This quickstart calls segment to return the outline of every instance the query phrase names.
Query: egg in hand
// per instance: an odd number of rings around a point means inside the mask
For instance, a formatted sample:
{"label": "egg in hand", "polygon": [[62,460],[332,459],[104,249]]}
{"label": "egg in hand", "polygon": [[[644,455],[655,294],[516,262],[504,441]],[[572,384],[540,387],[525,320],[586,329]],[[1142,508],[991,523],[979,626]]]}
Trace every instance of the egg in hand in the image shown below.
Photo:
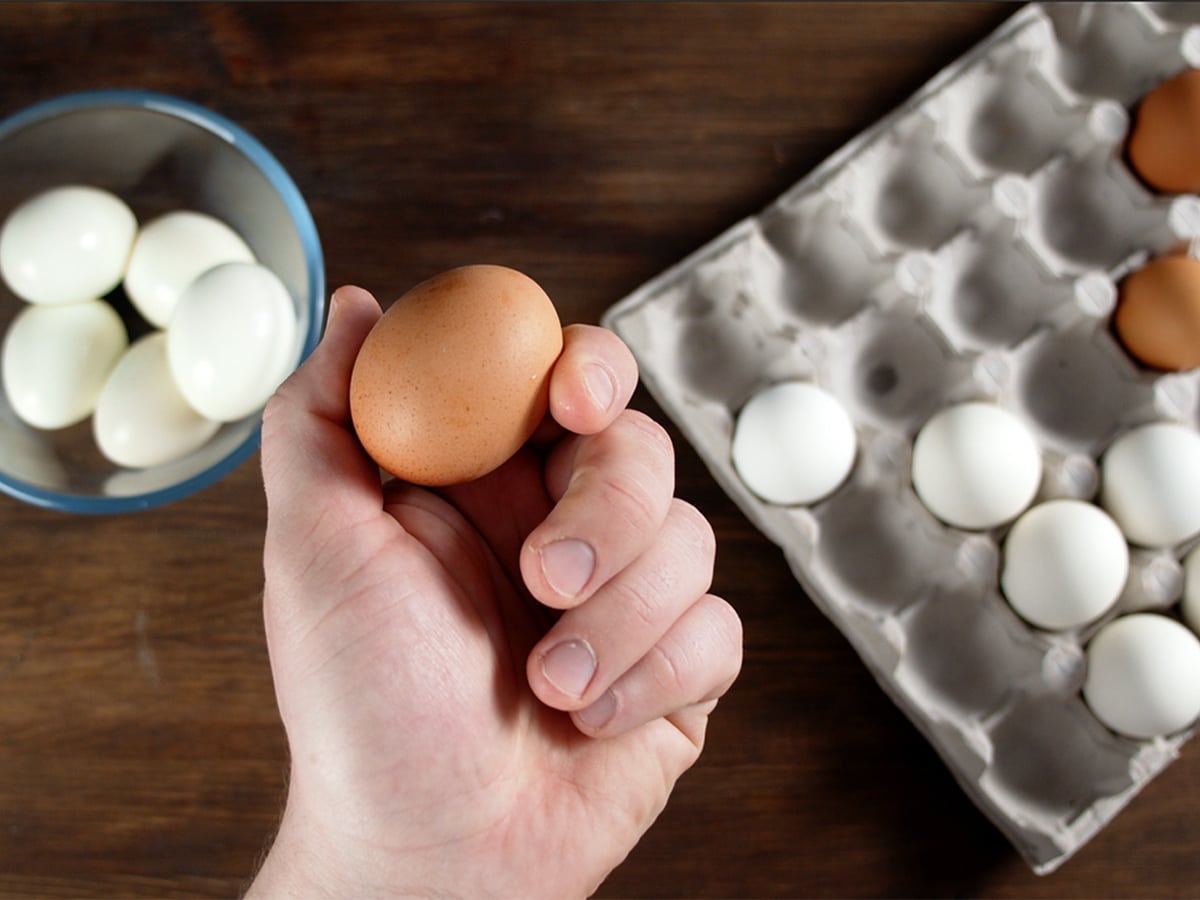
{"label": "egg in hand", "polygon": [[358,354],[350,381],[351,420],[362,445],[380,467],[401,480],[427,486],[441,486],[475,480],[503,464],[528,440],[548,411],[549,377],[563,347],[561,324],[552,301],[535,281],[514,269],[493,265],[469,265],[438,274],[414,287],[392,304],[369,333]]}

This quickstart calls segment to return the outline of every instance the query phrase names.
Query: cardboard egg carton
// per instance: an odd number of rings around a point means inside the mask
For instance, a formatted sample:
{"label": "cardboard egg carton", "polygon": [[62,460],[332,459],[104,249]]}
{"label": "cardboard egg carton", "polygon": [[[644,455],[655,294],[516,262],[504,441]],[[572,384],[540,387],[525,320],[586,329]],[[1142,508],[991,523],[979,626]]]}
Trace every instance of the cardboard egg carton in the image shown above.
{"label": "cardboard egg carton", "polygon": [[[802,589],[847,637],[883,687],[937,749],[960,783],[1039,874],[1053,871],[1096,833],[1179,753],[1192,731],[1144,742],[1121,737],[1101,725],[1080,697],[1086,641],[1106,620],[1133,609],[1171,609],[1181,595],[1183,546],[1166,551],[1133,550],[1128,584],[1115,609],[1088,628],[1054,633],[1033,629],[1011,610],[997,587],[1005,528],[970,533],[943,525],[923,506],[910,485],[911,447],[917,431],[934,412],[956,402],[987,398],[1014,412],[1029,426],[1042,448],[1044,478],[1036,502],[1057,497],[1095,498],[1103,448],[1126,429],[1155,419],[1197,423],[1198,373],[1154,374],[1133,363],[1108,328],[1120,277],[1152,256],[1200,234],[1200,199],[1151,194],[1127,168],[1122,151],[1137,101],[1157,83],[1200,59],[1200,11],[1186,4],[1084,4],[1024,5],[993,34],[759,213],[736,225],[611,308],[604,318],[638,356],[643,381],[746,515],[782,549]],[[859,444],[853,472],[831,496],[808,507],[766,504],[747,489],[730,463],[731,438],[739,409],[756,391],[789,378],[813,381],[838,397],[855,425]]]}

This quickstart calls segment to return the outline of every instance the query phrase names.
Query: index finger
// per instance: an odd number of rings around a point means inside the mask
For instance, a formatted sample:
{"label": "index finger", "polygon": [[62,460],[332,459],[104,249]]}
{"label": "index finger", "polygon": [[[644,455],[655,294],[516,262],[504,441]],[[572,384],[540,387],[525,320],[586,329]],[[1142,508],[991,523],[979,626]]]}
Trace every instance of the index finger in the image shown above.
{"label": "index finger", "polygon": [[597,433],[610,425],[627,405],[637,384],[638,376],[637,364],[630,350],[616,334],[605,328],[582,324],[572,324],[563,328],[563,350],[552,372],[549,397],[550,413],[554,420],[568,431],[583,435]]}
{"label": "index finger", "polygon": [[[630,350],[616,334],[598,326],[574,324],[563,327],[563,348],[550,374],[549,411],[530,441],[538,453],[552,453],[556,443],[571,439],[570,435],[594,435],[610,427],[624,411],[637,385],[637,364]],[[516,559],[525,536],[543,521],[550,507],[546,492],[530,492],[531,468],[540,457],[520,452],[501,467],[475,481],[439,488],[439,492],[450,499],[480,530],[504,560]]]}

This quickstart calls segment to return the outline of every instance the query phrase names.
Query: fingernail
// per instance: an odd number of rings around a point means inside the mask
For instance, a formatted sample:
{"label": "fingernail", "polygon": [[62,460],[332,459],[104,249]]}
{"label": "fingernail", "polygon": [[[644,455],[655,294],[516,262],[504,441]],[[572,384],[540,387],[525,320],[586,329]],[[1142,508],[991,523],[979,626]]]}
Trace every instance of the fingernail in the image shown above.
{"label": "fingernail", "polygon": [[589,728],[598,730],[608,723],[612,718],[616,711],[617,704],[615,696],[610,689],[593,703],[576,713],[577,719]]}
{"label": "fingernail", "polygon": [[564,693],[574,697],[580,697],[586,690],[596,670],[596,660],[590,645],[585,641],[578,639],[571,639],[558,644],[545,654],[542,660],[542,671],[546,678],[557,688]]}
{"label": "fingernail", "polygon": [[541,555],[543,572],[547,581],[556,592],[565,597],[573,597],[581,591],[593,573],[595,562],[595,554],[591,547],[585,542],[575,539],[568,539],[555,542],[543,548]]}
{"label": "fingernail", "polygon": [[604,367],[594,362],[586,366],[584,370],[584,385],[596,406],[602,411],[607,411],[611,406],[616,396],[616,385],[612,374]]}

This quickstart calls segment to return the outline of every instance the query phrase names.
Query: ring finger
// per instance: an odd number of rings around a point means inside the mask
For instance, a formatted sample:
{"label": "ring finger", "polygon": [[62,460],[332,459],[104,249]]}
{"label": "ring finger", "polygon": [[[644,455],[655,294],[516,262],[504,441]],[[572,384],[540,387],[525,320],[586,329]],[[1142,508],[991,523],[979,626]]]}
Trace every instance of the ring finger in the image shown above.
{"label": "ring finger", "polygon": [[740,618],[727,602],[713,595],[705,595],[682,616],[653,648],[590,705],[571,714],[577,728],[592,736],[613,737],[660,718],[669,717],[697,748],[703,745],[707,719],[717,701],[729,689],[740,670],[742,658],[742,632]]}

